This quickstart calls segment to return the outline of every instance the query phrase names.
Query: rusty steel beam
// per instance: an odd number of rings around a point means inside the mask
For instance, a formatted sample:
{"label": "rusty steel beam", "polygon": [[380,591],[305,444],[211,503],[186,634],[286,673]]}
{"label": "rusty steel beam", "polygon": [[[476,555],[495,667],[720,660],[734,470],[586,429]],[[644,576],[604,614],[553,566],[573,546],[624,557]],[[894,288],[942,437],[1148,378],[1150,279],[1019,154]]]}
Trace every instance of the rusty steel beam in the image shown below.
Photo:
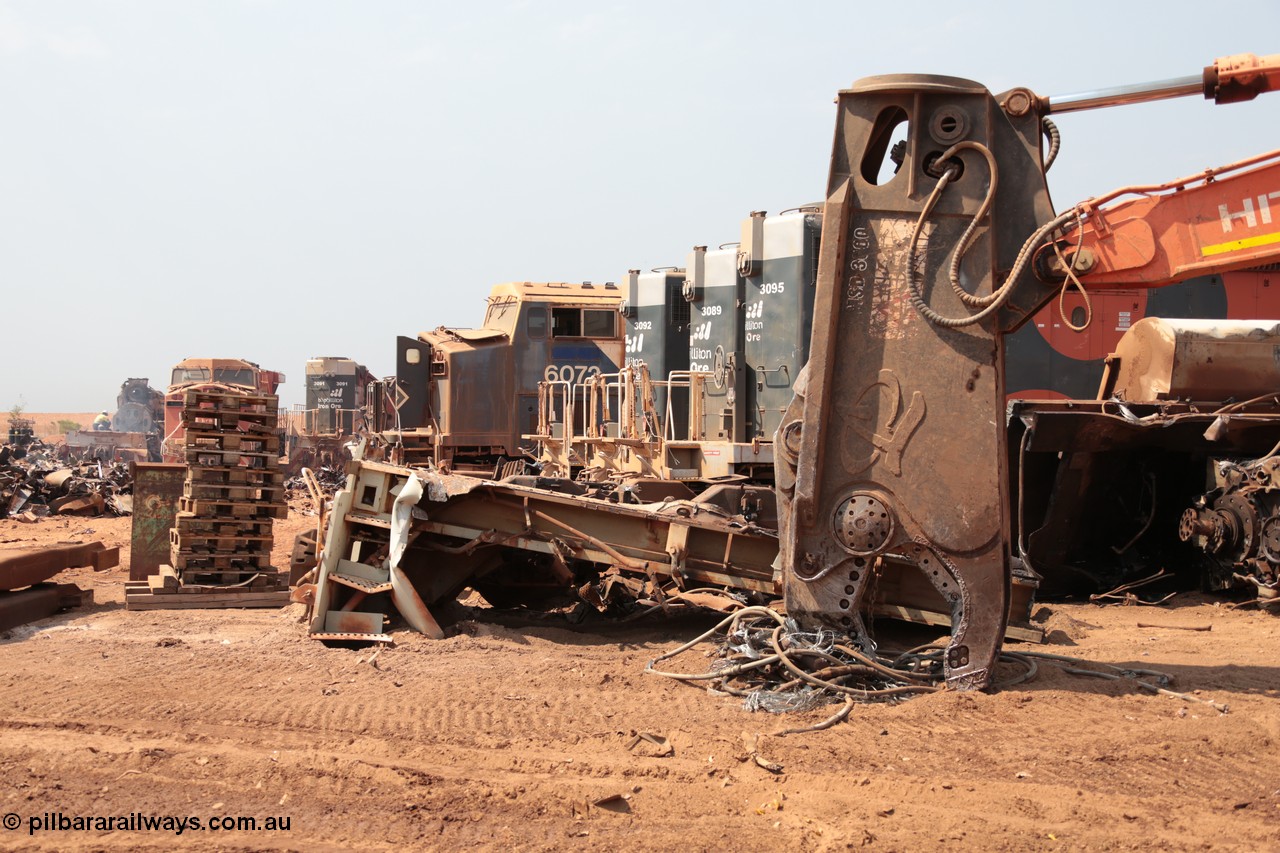
{"label": "rusty steel beam", "polygon": [[0,550],[0,590],[16,590],[42,582],[68,568],[90,566],[97,570],[103,570],[119,564],[119,547],[106,548],[100,541],[82,544],[68,544],[45,548]]}
{"label": "rusty steel beam", "polygon": [[81,589],[73,584],[38,583],[29,588],[14,592],[10,591],[0,592],[0,632],[44,618],[66,609],[92,602],[92,592]]}

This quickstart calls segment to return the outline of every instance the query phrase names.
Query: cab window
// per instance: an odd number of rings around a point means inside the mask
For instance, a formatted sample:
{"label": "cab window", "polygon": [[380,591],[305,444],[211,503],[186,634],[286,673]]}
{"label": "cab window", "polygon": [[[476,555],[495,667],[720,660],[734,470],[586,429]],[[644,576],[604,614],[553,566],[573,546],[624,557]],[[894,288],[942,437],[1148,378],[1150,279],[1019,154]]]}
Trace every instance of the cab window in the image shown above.
{"label": "cab window", "polygon": [[526,332],[531,339],[541,339],[546,336],[547,328],[547,315],[545,309],[539,307],[530,309],[526,321]]}
{"label": "cab window", "polygon": [[615,321],[616,313],[608,310],[595,310],[585,309],[583,313],[583,329],[585,337],[602,338],[611,338],[615,336]]}
{"label": "cab window", "polygon": [[207,382],[210,378],[210,371],[206,368],[180,368],[175,368],[172,374],[171,384],[178,385],[193,382]]}
{"label": "cab window", "polygon": [[253,371],[249,369],[220,368],[214,371],[214,381],[229,384],[234,384],[251,387],[255,387],[255,379]]}
{"label": "cab window", "polygon": [[617,333],[617,311],[612,309],[552,308],[552,337],[616,338]]}
{"label": "cab window", "polygon": [[581,308],[552,308],[552,333],[554,337],[582,337],[582,329]]}

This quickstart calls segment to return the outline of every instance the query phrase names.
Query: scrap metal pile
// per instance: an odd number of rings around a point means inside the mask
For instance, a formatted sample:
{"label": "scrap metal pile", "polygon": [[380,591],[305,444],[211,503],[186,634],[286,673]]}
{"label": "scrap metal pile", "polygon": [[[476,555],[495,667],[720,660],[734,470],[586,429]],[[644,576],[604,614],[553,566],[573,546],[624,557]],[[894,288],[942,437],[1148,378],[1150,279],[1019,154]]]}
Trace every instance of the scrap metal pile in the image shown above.
{"label": "scrap metal pile", "polygon": [[[743,607],[703,634],[650,660],[644,672],[703,687],[712,694],[741,697],[745,710],[778,713],[808,710],[843,702],[838,711],[815,725],[776,731],[775,735],[797,734],[825,729],[845,719],[856,704],[900,701],[911,696],[945,690],[944,643],[928,643],[892,653],[876,647],[875,642],[859,641],[823,627],[805,631],[794,620],[766,607]],[[1017,651],[1003,649],[996,659],[1001,671],[995,685],[1003,689],[1036,679],[1042,664],[1052,665],[1071,675],[1126,682],[1137,688],[1208,706],[1225,715],[1230,708],[1215,701],[1172,690],[1174,676],[1163,671],[1119,666],[1022,648]],[[716,641],[711,667],[705,672],[678,672],[656,667],[710,641]]]}
{"label": "scrap metal pile", "polygon": [[132,477],[128,465],[121,463],[106,463],[96,460],[66,462],[60,459],[54,449],[33,438],[29,443],[19,445],[7,444],[0,448],[0,518],[8,517],[23,521],[36,521],[50,515],[129,515],[132,511]]}
{"label": "scrap metal pile", "polygon": [[[437,638],[444,634],[431,610],[445,607],[464,587],[473,589],[493,605],[585,602],[602,611],[625,612],[674,597],[663,589],[678,588],[676,599],[704,603],[716,589],[715,604],[729,597],[761,603],[779,597],[777,518],[771,488],[720,483],[693,495],[684,484],[659,481],[636,482],[622,490],[554,478],[515,476],[499,482],[366,461],[358,449],[347,487],[336,495],[324,544],[310,621],[312,637],[323,640],[390,642],[384,620],[394,608],[413,629]],[[867,604],[869,613],[940,625],[949,624],[949,604],[929,583],[901,577],[892,565],[875,561],[874,571],[884,575]],[[1019,575],[1013,581],[1002,636],[1039,642],[1042,632],[1028,621],[1035,583]]]}
{"label": "scrap metal pile", "polygon": [[[284,482],[287,500],[291,508],[298,512],[311,515],[318,514],[321,509],[316,500],[316,493],[313,488],[318,489],[318,494],[326,500],[331,499],[346,483],[346,472],[342,466],[333,465],[309,469],[304,468],[303,472],[288,478]],[[310,484],[306,471],[310,471],[314,482]]]}
{"label": "scrap metal pile", "polygon": [[[645,671],[682,681],[708,683],[709,689],[744,698],[747,709],[775,712],[810,709],[847,697],[868,702],[942,690],[942,646],[932,645],[912,649],[888,658],[828,629],[801,630],[795,622],[766,607],[748,607],[738,611],[703,635],[652,660]],[[721,632],[726,631],[709,672],[692,674],[659,670],[653,665],[678,656]]]}

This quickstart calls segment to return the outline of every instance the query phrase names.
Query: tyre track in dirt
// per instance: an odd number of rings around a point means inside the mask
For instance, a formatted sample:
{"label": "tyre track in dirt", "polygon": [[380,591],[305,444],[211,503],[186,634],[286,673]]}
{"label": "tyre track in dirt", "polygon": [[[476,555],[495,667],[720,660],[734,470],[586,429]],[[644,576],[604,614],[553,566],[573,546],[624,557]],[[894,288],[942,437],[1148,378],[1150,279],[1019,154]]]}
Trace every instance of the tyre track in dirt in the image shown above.
{"label": "tyre track in dirt", "polygon": [[[565,691],[514,682],[530,653],[527,647],[460,643],[453,656],[382,653],[379,671],[366,662],[369,653],[323,650],[317,659],[302,655],[287,684],[274,663],[212,641],[151,670],[110,662],[127,655],[117,648],[90,674],[66,675],[73,683],[45,682],[18,703],[29,708],[48,706],[47,716],[13,719],[1,730],[0,747],[8,752],[10,732],[26,730],[41,749],[78,750],[100,740],[164,749],[188,758],[209,757],[227,769],[262,763],[263,754],[284,753],[284,773],[312,799],[337,809],[364,785],[433,788],[431,811],[453,809],[454,799],[482,774],[488,799],[513,794],[523,805],[495,809],[525,822],[542,819],[539,809],[558,813],[566,801],[600,794],[600,780],[630,780],[698,791],[699,810],[672,807],[672,819],[695,820],[710,807],[723,817],[755,811],[732,787],[746,787],[759,802],[769,800],[770,776],[742,785],[742,765],[720,769],[684,755],[698,747],[734,752],[734,739],[719,732],[772,731],[775,719],[742,714],[733,704],[677,685],[640,677],[634,687]],[[896,707],[860,709],[849,724],[823,740],[826,757],[809,761],[802,739],[766,739],[786,758],[793,808],[835,809],[869,827],[887,820],[954,823],[962,805],[937,802],[939,774],[954,788],[979,786],[1010,804],[1000,814],[969,814],[950,838],[1024,836],[1034,825],[1064,828],[1106,824],[1103,804],[1123,800],[1133,822],[1150,821],[1156,837],[1193,831],[1195,819],[1167,806],[1170,778],[1159,757],[1160,742],[1142,745],[1115,731],[1111,721],[1128,717],[1171,739],[1170,721],[1205,728],[1212,718],[1175,718],[1177,702],[1164,698],[1076,691],[1080,725],[1026,751],[1026,779],[992,780],[986,753],[999,740],[1034,743],[1044,735],[1035,702],[1018,695],[930,697]],[[1240,779],[1258,775],[1258,759],[1240,747],[1258,735],[1253,727],[1225,738],[1213,733],[1198,735],[1210,759],[1177,769],[1186,792],[1217,799]],[[597,738],[572,733],[585,722],[604,722],[615,707],[628,707],[628,717],[669,734],[682,757],[639,773],[621,743],[628,726],[612,725]],[[866,791],[842,792],[827,779],[840,766],[866,773]],[[151,776],[155,785],[182,785],[181,774]],[[638,709],[629,693],[640,687],[648,702]],[[155,679],[177,665],[186,676]],[[231,788],[224,781],[213,788],[222,800]],[[474,655],[484,656],[485,667],[470,666]]]}
{"label": "tyre track in dirt", "polygon": [[[216,799],[247,813],[263,808],[262,798],[236,791],[238,779],[248,787],[263,767],[287,782],[296,800],[329,809],[348,808],[367,791],[397,788],[414,799],[420,810],[449,817],[462,810],[463,826],[477,814],[489,821],[510,814],[513,822],[539,821],[555,826],[570,816],[570,802],[585,810],[588,801],[632,789],[619,787],[622,775],[642,791],[653,779],[683,787],[699,787],[699,773],[659,767],[621,774],[609,754],[601,764],[554,750],[540,750],[530,759],[506,755],[507,768],[495,766],[495,752],[453,746],[425,751],[412,745],[363,737],[355,745],[317,740],[313,735],[253,726],[224,726],[179,722],[167,731],[149,721],[140,725],[126,720],[72,721],[12,720],[0,729],[0,750],[22,762],[52,751],[72,759],[93,750],[98,766],[82,767],[79,759],[61,762],[46,768],[52,776],[78,768],[79,794],[97,787],[149,785],[160,789],[197,791],[206,805]],[[211,782],[190,778],[198,761],[220,773]],[[262,759],[268,747],[272,747],[268,764]],[[562,834],[553,828],[547,838]],[[21,747],[11,741],[21,735]]]}

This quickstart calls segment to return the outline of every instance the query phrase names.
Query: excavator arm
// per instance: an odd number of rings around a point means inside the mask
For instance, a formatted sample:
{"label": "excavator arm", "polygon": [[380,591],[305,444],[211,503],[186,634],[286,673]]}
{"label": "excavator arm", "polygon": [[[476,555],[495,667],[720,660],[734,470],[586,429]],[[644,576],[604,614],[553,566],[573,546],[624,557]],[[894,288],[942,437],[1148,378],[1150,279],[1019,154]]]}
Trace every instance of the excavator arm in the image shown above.
{"label": "excavator arm", "polygon": [[[1221,59],[1201,76],[1061,98],[1042,98],[1023,88],[996,96],[972,81],[940,76],[900,75],[866,78],[841,94],[824,217],[810,359],[775,440],[780,525],[779,562],[788,612],[801,622],[822,623],[864,639],[870,590],[916,568],[951,608],[951,636],[944,658],[948,685],[965,690],[989,686],[1006,625],[1011,584],[1010,507],[1002,339],[1058,294],[1069,271],[1091,286],[1126,284],[1150,288],[1195,272],[1249,265],[1279,246],[1271,217],[1278,170],[1274,153],[1162,188],[1139,188],[1139,198],[1109,206],[1123,192],[1055,214],[1045,182],[1041,142],[1047,114],[1201,93],[1221,103],[1245,100],[1279,85],[1280,56]],[[888,142],[904,124],[907,143],[890,151]]]}
{"label": "excavator arm", "polygon": [[1280,258],[1280,150],[1162,185],[1127,187],[1077,205],[1079,228],[1039,248],[1036,258],[1037,274],[1045,281],[1064,281],[1072,272],[1085,288],[1156,287],[1193,277],[1268,263]]}
{"label": "excavator arm", "polygon": [[[1157,287],[1200,275],[1219,273],[1269,262],[1280,256],[1280,149],[1164,184],[1125,187],[1075,205],[1076,228],[1039,247],[1036,256],[1036,274],[1044,282],[1061,282],[1069,278],[1086,288]],[[1199,93],[1219,104],[1247,101],[1262,93],[1280,89],[1280,54],[1259,57],[1251,53],[1220,58],[1200,75],[1155,83],[1037,100],[1042,112],[1053,114]]]}

